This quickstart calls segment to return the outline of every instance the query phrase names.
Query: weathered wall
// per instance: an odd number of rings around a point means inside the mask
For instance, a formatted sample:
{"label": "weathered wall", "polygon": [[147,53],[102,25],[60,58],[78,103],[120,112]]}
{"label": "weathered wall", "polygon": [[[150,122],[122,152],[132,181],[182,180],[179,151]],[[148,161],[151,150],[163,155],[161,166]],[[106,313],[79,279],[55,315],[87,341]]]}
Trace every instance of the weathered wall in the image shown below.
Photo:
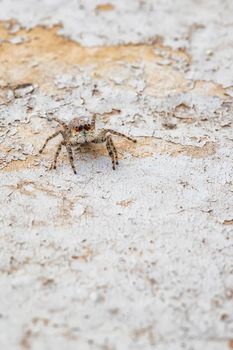
{"label": "weathered wall", "polygon": [[[138,349],[175,350],[218,350],[233,349],[233,240],[232,128],[233,90],[231,63],[233,59],[232,18],[233,5],[232,1],[208,0],[204,2],[192,0],[161,1],[119,0],[110,2],[49,0],[37,1],[1,0],[0,5],[0,219],[1,230],[0,289],[0,348],[8,350],[72,349],[134,350]],[[58,140],[52,141],[43,155],[37,154],[46,137],[57,129],[57,124],[43,119],[55,114],[66,121],[77,115],[90,116],[99,112],[98,128],[108,126],[137,138],[137,145],[114,137],[120,156],[120,165],[114,173],[104,145],[88,147],[74,157],[78,175],[73,175],[65,152],[60,156],[57,171],[48,171]]]}

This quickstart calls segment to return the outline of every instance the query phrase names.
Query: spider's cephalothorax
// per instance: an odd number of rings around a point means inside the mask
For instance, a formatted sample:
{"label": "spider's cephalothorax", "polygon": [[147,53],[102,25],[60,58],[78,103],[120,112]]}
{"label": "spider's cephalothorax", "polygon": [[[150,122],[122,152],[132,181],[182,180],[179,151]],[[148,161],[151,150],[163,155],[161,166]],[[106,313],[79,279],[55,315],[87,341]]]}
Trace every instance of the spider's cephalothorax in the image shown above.
{"label": "spider's cephalothorax", "polygon": [[61,150],[62,146],[65,146],[68,153],[69,159],[74,173],[76,174],[76,170],[74,164],[72,147],[80,148],[83,145],[89,143],[101,143],[105,142],[109,155],[112,160],[112,167],[115,171],[116,166],[118,163],[118,154],[112,139],[112,134],[117,135],[125,138],[133,142],[136,142],[136,140],[131,138],[126,135],[110,129],[103,129],[99,131],[96,130],[95,126],[96,114],[92,118],[91,123],[85,118],[74,118],[67,124],[59,119],[55,118],[51,119],[59,123],[61,125],[61,129],[57,131],[53,134],[47,138],[43,146],[38,153],[42,153],[48,142],[50,140],[60,134],[62,135],[63,139],[58,145],[57,150],[55,154],[54,160],[51,166],[51,169],[56,169],[57,160]]}

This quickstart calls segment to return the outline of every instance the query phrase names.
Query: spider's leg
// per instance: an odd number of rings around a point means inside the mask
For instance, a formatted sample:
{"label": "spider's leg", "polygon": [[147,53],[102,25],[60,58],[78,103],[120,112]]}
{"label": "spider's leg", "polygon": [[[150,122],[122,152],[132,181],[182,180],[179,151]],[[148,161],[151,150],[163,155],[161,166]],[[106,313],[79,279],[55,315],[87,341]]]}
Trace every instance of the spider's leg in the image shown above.
{"label": "spider's leg", "polygon": [[135,143],[137,142],[137,140],[130,137],[124,134],[111,129],[105,129],[106,134],[108,132],[115,135],[125,138]]}
{"label": "spider's leg", "polygon": [[74,173],[75,174],[77,173],[75,168],[74,163],[72,148],[71,147],[66,145],[66,147],[69,158],[70,163]]}
{"label": "spider's leg", "polygon": [[67,124],[63,121],[56,117],[52,117],[51,120],[53,120],[60,124],[64,129],[67,129],[68,128]]}
{"label": "spider's leg", "polygon": [[61,133],[60,129],[59,131],[56,132],[47,138],[43,146],[39,151],[39,153],[42,153],[47,144],[51,139],[55,137]]}
{"label": "spider's leg", "polygon": [[39,116],[40,118],[45,119],[47,119],[45,120],[52,122],[50,121],[55,121],[61,125],[66,131],[68,128],[67,124],[63,121],[56,117],[52,117],[48,116],[47,117],[41,116]]}
{"label": "spider's leg", "polygon": [[118,162],[118,153],[113,141],[112,137],[110,135],[109,139],[109,143],[111,146],[112,150],[113,150],[116,162],[116,165],[120,164]]}
{"label": "spider's leg", "polygon": [[111,135],[110,134],[106,136],[106,147],[108,151],[109,155],[111,157],[112,163],[112,167],[114,171],[115,169],[116,161],[115,157],[115,153],[113,148],[112,146],[113,144],[111,139]]}
{"label": "spider's leg", "polygon": [[96,115],[95,113],[92,117],[91,122],[91,127],[94,131],[96,124]]}
{"label": "spider's leg", "polygon": [[56,169],[57,161],[59,155],[61,151],[61,149],[64,144],[63,140],[62,142],[60,142],[57,148],[57,150],[55,154],[53,163],[51,165],[50,169]]}

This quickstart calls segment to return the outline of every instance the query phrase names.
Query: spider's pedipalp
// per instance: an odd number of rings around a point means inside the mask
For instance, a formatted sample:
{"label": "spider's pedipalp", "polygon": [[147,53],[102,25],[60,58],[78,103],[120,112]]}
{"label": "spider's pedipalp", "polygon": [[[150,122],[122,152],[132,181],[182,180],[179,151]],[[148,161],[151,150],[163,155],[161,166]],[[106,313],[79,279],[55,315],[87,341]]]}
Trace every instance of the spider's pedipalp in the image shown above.
{"label": "spider's pedipalp", "polygon": [[47,138],[44,144],[40,150],[39,151],[40,155],[41,154],[49,141],[60,134],[62,132],[60,130],[56,132]]}
{"label": "spider's pedipalp", "polygon": [[92,130],[94,130],[96,126],[96,118],[97,114],[94,114],[92,117],[91,122],[91,126]]}

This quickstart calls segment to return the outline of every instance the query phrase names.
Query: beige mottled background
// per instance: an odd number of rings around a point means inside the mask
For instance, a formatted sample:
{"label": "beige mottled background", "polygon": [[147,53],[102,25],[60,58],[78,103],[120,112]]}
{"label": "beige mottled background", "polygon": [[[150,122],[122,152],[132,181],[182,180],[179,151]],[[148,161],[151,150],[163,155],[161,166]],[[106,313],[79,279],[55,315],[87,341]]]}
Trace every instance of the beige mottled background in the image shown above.
{"label": "beige mottled background", "polygon": [[[106,2],[94,0],[0,0],[0,311],[0,350],[233,350],[233,128],[233,77],[232,73],[233,51],[233,2],[229,0],[156,0],[117,0]],[[57,171],[49,171],[59,137],[51,142],[43,156],[37,153],[47,136],[57,129],[57,123],[45,120],[55,115],[66,121],[81,115],[89,117],[99,112],[98,128],[109,127],[137,138],[136,144],[114,137],[120,156],[120,165],[114,173],[104,145],[87,147],[75,155],[76,177],[72,172],[65,152],[60,155]]]}

